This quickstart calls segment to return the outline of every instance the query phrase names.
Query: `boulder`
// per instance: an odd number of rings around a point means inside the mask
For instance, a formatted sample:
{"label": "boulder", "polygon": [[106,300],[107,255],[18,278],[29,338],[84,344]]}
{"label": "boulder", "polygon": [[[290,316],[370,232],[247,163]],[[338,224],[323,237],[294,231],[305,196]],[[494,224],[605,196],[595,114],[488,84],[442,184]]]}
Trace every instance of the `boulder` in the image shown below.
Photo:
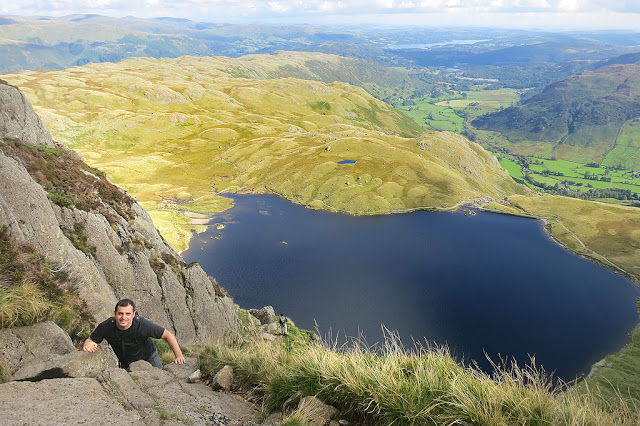
{"label": "boulder", "polygon": [[30,326],[0,330],[0,363],[11,376],[27,364],[34,363],[48,362],[53,359],[72,352],[76,350],[67,334],[53,322],[45,322]]}
{"label": "boulder", "polygon": [[94,353],[90,353],[81,351],[76,351],[62,357],[61,370],[65,377],[73,377],[77,378],[84,377],[99,378],[104,372],[104,371],[117,368],[118,364],[117,356],[110,350],[104,350],[101,345]]}
{"label": "boulder", "polygon": [[231,390],[234,384],[235,375],[231,366],[225,366],[219,371],[216,374],[212,379],[211,386],[213,390]]}
{"label": "boulder", "polygon": [[261,333],[260,336],[263,340],[270,341],[275,341],[276,337],[274,334],[270,333]]}
{"label": "boulder", "polygon": [[286,400],[283,405],[283,412],[287,413],[293,411],[298,406],[300,401],[304,395],[302,391],[296,391],[293,395]]}
{"label": "boulder", "polygon": [[37,381],[45,379],[60,378],[74,378],[87,377],[96,378],[101,376],[105,370],[117,367],[117,360],[115,356],[112,352],[103,350],[99,347],[95,353],[91,353],[80,351],[76,351],[63,355],[52,355],[25,363],[15,372],[11,376],[11,380],[20,381],[26,380],[31,381]]}
{"label": "boulder", "polygon": [[279,333],[281,329],[279,324],[277,323],[270,323],[263,326],[265,330],[266,333],[269,333],[274,335]]}
{"label": "boulder", "polygon": [[190,383],[195,383],[200,381],[202,377],[202,374],[200,369],[198,369],[195,371],[188,377],[187,382]]}
{"label": "boulder", "polygon": [[258,319],[262,325],[273,323],[278,321],[278,317],[275,312],[273,306],[266,306],[260,309],[249,309],[249,313]]}
{"label": "boulder", "polygon": [[297,412],[305,417],[309,424],[316,426],[323,426],[328,425],[331,421],[338,413],[337,409],[324,403],[317,398],[312,396],[308,396],[301,399],[299,403]]}

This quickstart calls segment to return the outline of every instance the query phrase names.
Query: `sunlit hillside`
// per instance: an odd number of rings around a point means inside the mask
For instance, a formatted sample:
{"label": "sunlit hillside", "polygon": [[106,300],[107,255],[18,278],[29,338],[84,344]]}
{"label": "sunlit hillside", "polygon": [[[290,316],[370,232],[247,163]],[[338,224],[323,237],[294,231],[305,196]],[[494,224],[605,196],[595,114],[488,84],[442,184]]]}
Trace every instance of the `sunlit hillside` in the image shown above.
{"label": "sunlit hillside", "polygon": [[548,86],[540,93],[517,105],[475,119],[472,125],[484,130],[498,131],[509,140],[507,147],[514,153],[586,163],[592,163],[622,169],[634,169],[640,166],[638,154],[639,141],[638,130],[640,119],[640,54],[622,56],[604,63],[609,65],[568,77]]}
{"label": "sunlit hillside", "polygon": [[[313,207],[359,214],[381,213],[423,208],[448,208],[480,197],[502,197],[519,190],[493,156],[458,134],[426,132],[408,117],[353,85],[277,77],[285,67],[304,76],[321,70],[316,61],[326,61],[326,70],[341,64],[339,56],[312,54],[316,68],[305,67],[310,55],[303,53],[231,58],[129,59],[116,64],[105,63],[49,72],[27,72],[2,76],[23,90],[57,140],[77,150],[88,163],[105,171],[111,180],[142,200],[165,236],[179,249],[184,249],[194,225],[178,211],[212,212],[226,209],[230,203],[215,192],[273,192],[295,202]],[[338,164],[345,159],[356,163]]]}

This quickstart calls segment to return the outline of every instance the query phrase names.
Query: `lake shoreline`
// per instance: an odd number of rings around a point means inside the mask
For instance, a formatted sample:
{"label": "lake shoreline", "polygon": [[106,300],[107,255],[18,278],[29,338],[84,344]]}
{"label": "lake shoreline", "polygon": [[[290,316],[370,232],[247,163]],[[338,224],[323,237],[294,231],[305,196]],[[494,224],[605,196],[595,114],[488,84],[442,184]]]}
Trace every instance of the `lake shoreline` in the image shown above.
{"label": "lake shoreline", "polygon": [[[244,286],[248,285],[246,280],[243,278],[232,278],[222,273],[221,266],[225,269],[224,263],[237,263],[238,255],[241,258],[251,259],[250,265],[241,266],[241,264],[232,267],[236,269],[249,269],[251,274],[260,274],[262,277],[263,271],[263,261],[259,259],[265,253],[274,259],[269,261],[270,264],[279,265],[278,268],[280,272],[284,271],[285,275],[290,275],[292,272],[289,267],[281,263],[280,256],[285,255],[285,253],[291,250],[297,251],[300,250],[301,245],[301,241],[296,241],[296,237],[292,236],[287,233],[290,231],[280,230],[273,234],[273,229],[271,238],[274,238],[275,243],[272,242],[268,244],[276,244],[265,247],[263,243],[255,239],[259,237],[254,233],[259,232],[260,227],[270,227],[268,220],[271,220],[271,216],[274,215],[277,217],[283,214],[280,210],[285,209],[287,215],[292,213],[289,212],[290,210],[299,212],[292,216],[297,218],[290,223],[284,223],[285,228],[299,229],[302,225],[303,228],[310,227],[315,227],[314,222],[310,222],[309,224],[301,225],[300,218],[297,216],[307,217],[307,213],[303,213],[306,211],[313,212],[310,217],[325,217],[332,222],[336,222],[337,225],[324,229],[324,233],[337,234],[344,237],[347,241],[351,237],[348,237],[350,230],[346,233],[347,229],[353,228],[361,230],[355,232],[370,234],[377,238],[381,233],[385,235],[394,235],[391,238],[395,240],[399,239],[405,241],[403,235],[406,235],[406,228],[403,232],[402,229],[393,224],[406,223],[414,223],[418,218],[423,217],[419,220],[426,220],[430,222],[437,221],[434,223],[457,223],[459,222],[464,225],[459,231],[455,231],[457,235],[455,238],[459,242],[457,247],[463,248],[463,251],[458,255],[468,258],[468,255],[462,255],[467,251],[469,247],[463,247],[463,246],[494,247],[492,246],[503,244],[502,237],[491,233],[490,228],[479,235],[476,235],[476,230],[467,236],[463,230],[469,228],[468,230],[480,227],[482,228],[484,223],[490,223],[499,224],[503,223],[507,224],[511,223],[512,224],[523,223],[522,227],[529,221],[521,222],[509,220],[505,221],[499,217],[507,218],[512,217],[515,219],[539,219],[535,217],[513,214],[504,214],[504,212],[486,211],[489,210],[470,203],[466,203],[460,206],[456,209],[447,209],[447,211],[428,209],[413,210],[413,212],[418,213],[422,212],[429,213],[440,213],[457,211],[459,214],[451,216],[447,215],[438,215],[433,217],[434,219],[426,219],[431,218],[432,216],[398,215],[385,214],[371,215],[355,215],[344,212],[339,212],[344,215],[344,220],[339,218],[343,215],[333,216],[330,211],[308,208],[308,207],[298,203],[290,203],[292,202],[276,194],[259,194],[251,193],[253,194],[244,193],[242,194],[228,193],[224,196],[234,198],[237,194],[238,198],[245,196],[250,196],[248,197],[256,196],[260,197],[265,196],[273,198],[245,198],[245,201],[237,201],[236,205],[241,209],[232,215],[228,215],[228,220],[232,220],[233,222],[242,223],[242,227],[250,227],[253,231],[248,240],[246,240],[244,244],[254,245],[258,247],[263,247],[256,252],[255,254],[252,252],[241,254],[235,249],[236,256],[233,258],[225,260],[219,256],[227,256],[221,251],[222,248],[218,249],[217,247],[227,247],[227,246],[231,240],[237,239],[237,235],[233,233],[233,229],[237,226],[227,226],[223,234],[220,242],[216,242],[216,251],[214,257],[218,259],[214,261],[220,265],[211,268],[209,274],[213,273],[233,295],[241,306],[255,307],[259,307],[265,304],[276,305],[279,303],[285,303],[281,295],[274,295],[270,296],[268,291],[258,298],[254,300],[254,296],[250,293],[246,293],[246,291],[235,288],[236,283],[240,283]],[[349,253],[348,257],[342,256],[340,257],[348,260],[353,266],[348,269],[335,283],[331,282],[337,278],[326,278],[320,281],[322,284],[319,283],[315,284],[313,288],[317,287],[318,291],[328,291],[336,285],[340,288],[344,284],[340,284],[340,281],[345,279],[350,283],[355,284],[362,280],[351,276],[351,272],[358,269],[365,269],[369,268],[366,263],[361,263],[357,260],[360,258],[360,254],[353,259],[348,259],[357,253],[364,253],[366,254],[370,251],[365,247],[377,247],[372,253],[384,246],[379,243],[369,243],[364,245],[361,249],[352,249]],[[599,264],[594,264],[591,259],[584,256],[574,256],[576,253],[572,250],[570,250],[562,244],[558,244],[558,240],[551,238],[544,224],[546,224],[542,220],[533,226],[529,225],[525,226],[525,228],[534,230],[539,235],[538,239],[542,238],[538,241],[549,241],[543,246],[548,247],[556,247],[555,251],[559,250],[572,258],[581,259],[589,264],[595,265],[589,268],[593,268],[595,267],[600,268],[603,266]],[[310,318],[316,318],[323,329],[328,329],[341,330],[344,332],[343,328],[346,327],[346,331],[351,327],[349,321],[344,322],[339,315],[335,315],[332,311],[335,307],[331,307],[327,312],[323,313],[320,317],[316,317],[310,310],[306,315]],[[628,341],[628,335],[627,331],[630,331],[638,322],[638,312],[635,303],[633,303],[633,307],[627,311],[625,307],[625,314],[633,324],[629,324],[624,327],[625,332],[619,336],[620,347],[616,343],[616,348],[622,348]],[[203,243],[201,245],[194,241],[191,245],[192,250],[191,253],[186,253],[185,258],[190,261],[193,260],[199,261],[204,268],[206,261],[195,258],[191,258],[188,256],[199,256],[195,252],[201,252],[201,249],[206,251],[202,252],[205,257],[212,245]],[[438,249],[440,243],[435,243],[436,245],[432,247],[436,252],[431,253],[430,257],[438,262],[452,262],[446,260],[446,251],[449,250],[457,251],[457,249],[442,247],[445,252],[441,252],[439,248]],[[217,235],[221,232],[215,228],[216,223],[224,221],[220,216],[211,221],[209,228],[209,233],[204,234],[200,239],[206,242],[209,238],[209,236]],[[569,284],[573,288],[577,285],[576,289],[580,295],[588,289],[586,288],[582,288],[582,281],[571,283],[574,279],[564,278],[560,278],[567,273],[563,273],[556,277]],[[428,333],[424,334],[418,331],[406,332],[422,341],[421,336],[426,336],[431,341],[438,342],[442,342],[445,340],[440,340],[436,337],[434,341],[434,335]],[[549,288],[546,284],[541,286],[539,285],[548,279],[544,279],[534,286],[535,290],[525,290],[523,294],[524,299],[527,300],[531,298],[530,296],[524,296],[524,294],[528,294],[529,291],[533,291],[536,293],[545,292],[544,288]],[[320,250],[318,253],[322,253],[323,242],[318,243],[316,237],[309,237],[306,241],[304,247],[310,245]],[[393,315],[389,314],[380,316],[380,321],[385,323],[392,329],[399,329],[398,325],[393,323],[393,321],[389,322]],[[254,203],[258,203],[261,207],[251,207],[251,209],[258,209],[258,211],[263,212],[252,220],[252,216],[247,216],[249,210],[247,210],[248,206]],[[260,282],[274,282],[281,286],[282,284],[282,279],[275,277],[272,278],[266,275],[262,278],[260,278]],[[476,209],[480,212],[485,212],[489,214],[488,216],[478,215],[473,215],[462,211],[460,211],[470,207]],[[507,250],[508,256],[510,256],[524,249],[528,250],[527,246],[531,245],[529,243],[524,246],[517,243],[518,248],[516,250],[512,249]],[[487,253],[484,253],[482,256],[488,255],[494,259],[492,263],[498,262],[501,266],[502,270],[505,265],[500,263],[500,256],[490,254],[492,249],[488,249]],[[336,268],[341,269],[340,262],[334,263],[333,261],[327,260],[322,268],[325,269],[330,265],[330,269]],[[412,270],[411,268],[415,268],[411,264],[399,259],[398,265],[403,269],[409,268],[408,270]],[[464,261],[460,265],[465,265],[475,271],[482,272],[477,268],[486,269],[481,265],[477,265],[471,266],[471,264],[467,265],[468,261]],[[589,365],[585,367],[584,372],[580,366],[580,378],[588,374],[592,366],[592,362],[590,361]],[[637,289],[635,283],[627,281],[626,291],[631,291],[635,293]],[[316,296],[298,296],[303,298],[298,300],[293,305],[298,305],[302,301],[308,300],[306,299],[316,300]],[[318,274],[317,270],[310,266],[309,268],[305,268],[307,275],[314,276]],[[598,358],[593,361],[593,364],[604,356],[609,353],[614,353],[619,349],[615,349],[612,351],[600,352]],[[393,306],[404,306],[406,302],[389,300],[389,303]],[[464,282],[469,282],[469,280],[461,277],[461,278],[455,280],[454,288]],[[537,323],[547,314],[533,314],[532,318],[539,318],[534,322]],[[306,259],[297,261],[298,262],[303,262],[305,265],[309,258],[304,253],[300,253],[301,259]],[[410,280],[405,282],[405,278],[402,278],[403,286],[413,288]],[[428,246],[434,244],[429,236],[429,238],[421,240]],[[401,272],[398,273],[393,273],[393,280],[397,282],[397,278],[404,274]],[[299,278],[295,281],[301,283],[306,282],[309,277],[303,276],[302,280]],[[454,235],[448,235],[446,229],[444,229],[440,232],[444,232],[444,238],[454,237]],[[448,274],[454,272],[457,268],[452,265],[452,269],[446,268]],[[366,227],[372,224],[378,224],[369,231],[365,231]],[[571,307],[571,305],[575,305],[575,302],[568,302],[567,309],[575,309],[575,307]],[[357,219],[347,219],[350,217],[357,217],[363,217],[364,223]],[[518,241],[523,241],[521,242],[529,241],[528,236],[527,238],[519,237]],[[420,254],[421,250],[417,250],[413,249],[412,253],[421,256]],[[623,277],[618,274],[610,274],[609,277],[618,276],[626,280],[627,278]],[[296,315],[293,311],[289,314],[294,318],[298,318],[300,315]],[[522,291],[512,288],[511,290],[507,290],[510,286],[504,288],[509,292],[516,290],[518,292]],[[613,272],[610,268],[602,269],[608,273]],[[376,333],[366,332],[365,335],[373,336]],[[603,310],[607,304],[607,301],[602,301]],[[631,304],[630,299],[627,299],[625,306]],[[324,306],[322,302],[318,301],[319,305],[319,309]],[[411,337],[407,340],[408,335],[402,339],[407,341],[411,341]],[[353,335],[354,332],[347,332],[346,336]],[[287,245],[281,244],[281,241],[288,241]],[[478,284],[485,282],[487,278],[483,278],[484,281],[479,281]],[[448,301],[443,303],[437,302],[443,305],[448,305]],[[366,297],[374,297],[375,292]],[[540,302],[546,304],[545,299],[541,299]],[[462,308],[456,308],[453,312],[457,312]],[[492,213],[503,213],[500,215],[492,215]],[[445,284],[443,288],[452,285],[450,284]],[[305,316],[305,314],[301,314],[300,320]],[[466,350],[459,348],[463,351],[459,354],[463,354]],[[469,216],[465,220],[461,216]],[[473,359],[477,359],[477,355],[473,355]],[[335,318],[332,320],[326,320],[330,317]],[[586,328],[590,327],[587,322],[585,326]],[[501,353],[511,353],[505,350]],[[405,256],[400,259],[408,260]],[[605,278],[606,282],[612,278]],[[492,287],[488,287],[488,291],[496,291],[489,289]],[[482,285],[476,288],[483,289]],[[413,299],[418,300],[410,296],[409,300]],[[474,290],[470,293],[472,294],[478,290]],[[320,272],[321,277],[325,272]],[[491,313],[493,308],[488,308]],[[305,328],[310,328],[307,323]],[[477,244],[471,243],[477,240]],[[382,260],[383,264],[388,260]],[[534,299],[536,299],[541,296],[535,296]],[[558,254],[554,254],[553,257],[558,256]],[[511,303],[507,303],[507,309],[508,307]],[[288,311],[289,307],[283,310]],[[294,271],[297,266],[293,266]],[[486,271],[482,273],[486,276]],[[543,333],[541,329],[538,333]],[[463,358],[468,358],[465,354]],[[246,201],[252,199],[255,201]],[[300,209],[300,207],[305,207],[304,209]],[[340,243],[339,245],[344,245],[344,243]],[[266,291],[266,288],[260,292]],[[541,225],[543,229],[539,229]],[[227,233],[231,229],[231,233]],[[241,232],[249,232],[248,230]],[[310,255],[314,257],[318,255]],[[517,272],[514,276],[518,276]],[[246,298],[249,294],[250,298]],[[551,302],[555,304],[559,302]],[[303,320],[301,325],[305,323]],[[313,324],[309,326],[313,328]],[[528,341],[528,337],[524,340]],[[442,254],[444,257],[440,258]],[[577,366],[583,364],[576,364]],[[518,225],[519,228],[522,225]],[[513,260],[508,263],[512,263]],[[632,287],[635,290],[631,290]],[[562,305],[564,307],[564,301]],[[526,329],[529,326],[525,326]],[[565,308],[559,309],[564,310]]]}

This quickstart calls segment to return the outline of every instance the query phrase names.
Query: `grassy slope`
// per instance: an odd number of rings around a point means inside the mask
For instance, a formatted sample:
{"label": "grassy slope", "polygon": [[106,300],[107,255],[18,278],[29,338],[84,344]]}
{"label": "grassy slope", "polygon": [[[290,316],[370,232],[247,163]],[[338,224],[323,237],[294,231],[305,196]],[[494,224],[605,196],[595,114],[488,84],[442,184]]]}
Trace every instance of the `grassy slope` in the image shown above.
{"label": "grassy slope", "polygon": [[565,246],[579,254],[589,257],[613,269],[628,275],[637,282],[640,282],[640,271],[636,267],[640,262],[640,211],[636,208],[611,205],[558,196],[523,196],[515,195],[508,198],[512,205],[530,214],[547,219],[552,235]]}
{"label": "grassy slope", "polygon": [[[263,406],[267,412],[281,411],[289,398],[312,395],[338,408],[341,417],[358,424],[377,425],[566,425],[590,425],[637,424],[639,416],[615,398],[603,406],[600,394],[596,390],[585,393],[561,392],[559,388],[554,389],[545,377],[532,369],[521,370],[516,367],[501,370],[491,377],[474,369],[462,367],[444,350],[421,348],[410,353],[399,348],[397,342],[390,338],[384,347],[374,352],[358,345],[343,351],[330,350],[316,342],[305,342],[302,337],[293,336],[295,329],[292,325],[290,335],[274,342],[249,342],[243,345],[206,347],[198,356],[204,377],[211,377],[225,365],[232,366],[235,375],[243,384],[264,398]],[[300,412],[287,416],[288,424],[307,424]]]}
{"label": "grassy slope", "polygon": [[[447,208],[468,200],[487,196],[502,197],[519,190],[492,155],[457,134],[428,132],[419,136],[422,129],[406,116],[354,86],[343,83],[328,84],[291,78],[265,79],[231,77],[240,71],[247,76],[268,78],[284,66],[303,68],[311,56],[304,53],[231,58],[129,59],[117,64],[88,65],[63,71],[10,74],[2,77],[22,89],[56,138],[80,152],[88,163],[105,171],[111,180],[139,198],[150,211],[162,233],[178,250],[186,248],[191,224],[175,224],[176,210],[220,211],[229,206],[227,201],[216,202],[214,190],[233,192],[270,192],[311,207],[365,214],[424,208]],[[330,64],[343,59],[337,56],[313,54],[313,61],[323,60]],[[344,159],[357,160],[356,164],[338,165]]]}

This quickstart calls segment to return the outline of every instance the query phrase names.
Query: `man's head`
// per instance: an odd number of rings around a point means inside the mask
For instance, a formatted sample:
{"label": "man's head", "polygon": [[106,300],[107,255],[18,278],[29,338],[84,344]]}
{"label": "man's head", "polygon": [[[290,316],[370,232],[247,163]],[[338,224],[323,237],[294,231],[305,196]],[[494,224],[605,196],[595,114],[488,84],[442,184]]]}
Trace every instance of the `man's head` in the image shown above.
{"label": "man's head", "polygon": [[135,305],[133,301],[129,299],[122,299],[115,305],[114,316],[116,321],[116,325],[120,330],[124,330],[128,329],[131,325],[135,314]]}

